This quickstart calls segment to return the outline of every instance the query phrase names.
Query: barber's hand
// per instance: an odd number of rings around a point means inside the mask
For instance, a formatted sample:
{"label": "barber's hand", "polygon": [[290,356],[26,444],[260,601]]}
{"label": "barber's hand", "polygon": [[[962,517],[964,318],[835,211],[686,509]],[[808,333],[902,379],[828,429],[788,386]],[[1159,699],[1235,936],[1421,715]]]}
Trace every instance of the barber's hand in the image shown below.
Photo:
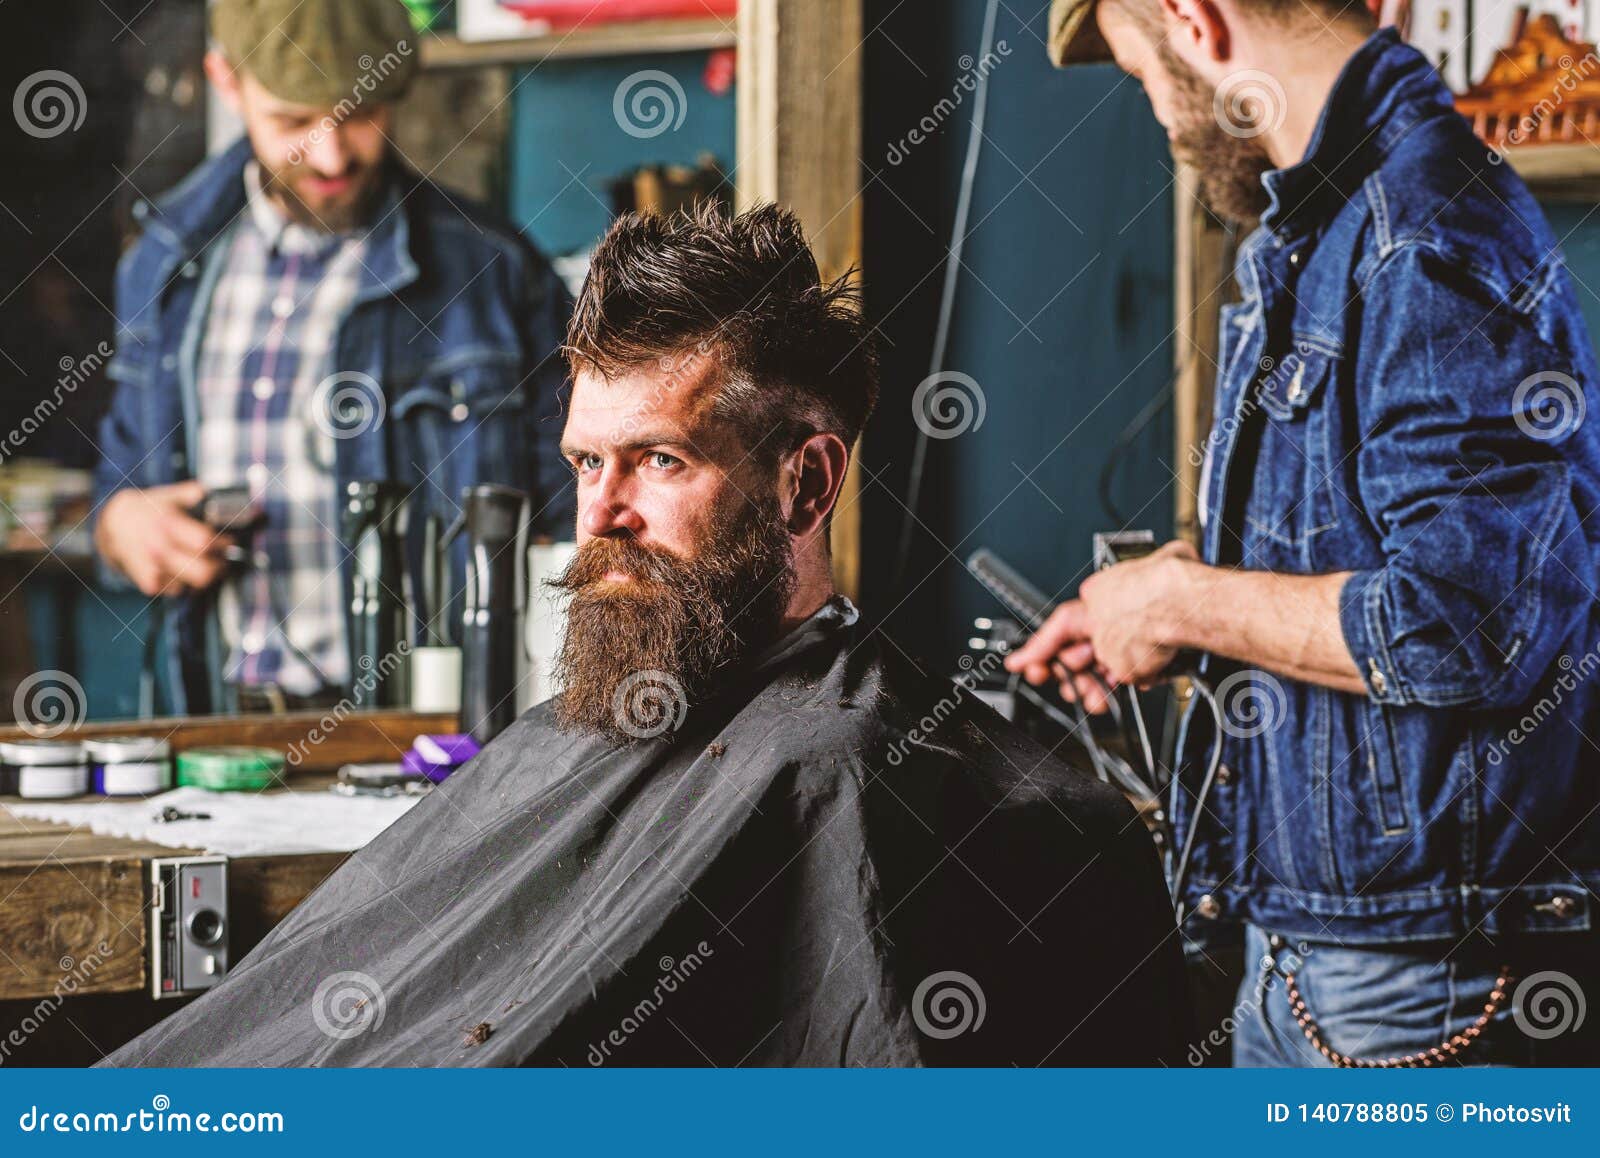
{"label": "barber's hand", "polygon": [[228,565],[222,554],[234,541],[188,514],[205,496],[205,489],[196,479],[175,484],[142,489],[129,487],[113,494],[102,507],[95,534],[96,546],[105,560],[128,576],[142,593],[149,595],[172,595],[205,589],[222,577]]}
{"label": "barber's hand", "polygon": [[1036,685],[1056,678],[1064,699],[1081,701],[1091,712],[1105,711],[1108,698],[1095,672],[1113,687],[1122,684],[1149,686],[1171,663],[1181,648],[1174,641],[1173,622],[1194,609],[1185,606],[1188,574],[1199,558],[1189,543],[1173,541],[1144,558],[1117,565],[1090,576],[1080,587],[1078,598],[1061,604],[1028,642],[1007,658],[1005,666]]}

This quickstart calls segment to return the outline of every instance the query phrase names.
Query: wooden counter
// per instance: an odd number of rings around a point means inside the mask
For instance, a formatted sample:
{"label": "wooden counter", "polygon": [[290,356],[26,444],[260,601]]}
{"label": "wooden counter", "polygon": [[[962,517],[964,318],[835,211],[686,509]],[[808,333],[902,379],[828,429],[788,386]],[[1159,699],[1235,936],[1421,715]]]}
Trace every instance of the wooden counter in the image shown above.
{"label": "wooden counter", "polygon": [[[182,999],[157,1002],[149,996],[147,862],[154,857],[184,855],[185,849],[95,834],[87,829],[18,818],[0,807],[0,1064],[68,1064],[94,1060],[180,1006]],[[236,963],[347,857],[347,853],[302,853],[231,858],[228,870],[230,956]],[[398,760],[417,734],[453,732],[454,716],[379,712],[346,715],[315,747],[308,746],[302,768],[290,770],[289,790],[324,790],[342,763]],[[89,738],[98,735],[153,735],[167,737],[175,750],[219,744],[254,744],[287,750],[317,729],[327,713],[299,713],[280,716],[219,717],[91,724],[70,729],[62,737]],[[14,1026],[34,1024],[21,1046],[7,1039]],[[0,740],[25,735],[17,728],[0,728]],[[18,798],[0,796],[0,806]]]}

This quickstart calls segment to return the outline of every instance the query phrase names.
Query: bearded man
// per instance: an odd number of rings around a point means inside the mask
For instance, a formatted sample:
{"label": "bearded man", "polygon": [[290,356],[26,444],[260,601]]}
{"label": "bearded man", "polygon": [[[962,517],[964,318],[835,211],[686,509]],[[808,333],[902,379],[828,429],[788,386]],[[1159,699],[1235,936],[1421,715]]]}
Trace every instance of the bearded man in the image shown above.
{"label": "bearded man", "polygon": [[1216,719],[1196,697],[1180,739],[1178,845],[1193,849],[1179,899],[1197,941],[1243,932],[1248,966],[1235,1012],[1234,1062],[1244,1065],[1594,1064],[1600,1060],[1600,1018],[1584,1021],[1578,981],[1600,971],[1595,911],[1600,865],[1600,668],[1600,398],[1594,350],[1555,235],[1513,167],[1474,136],[1432,64],[1346,0],[1055,0],[1051,43],[1057,64],[1110,58],[1142,84],[1172,146],[1214,211],[1252,227],[1234,269],[1241,300],[1223,310],[1213,426],[1200,479],[1201,551],[1182,543],[1094,575],[1007,664],[1102,709],[1097,677],[1138,686],[1165,678],[1179,653],[1200,653],[1199,676],[1218,690]]}
{"label": "bearded man", "polygon": [[557,699],[534,709],[334,875],[211,992],[109,1058],[111,1065],[620,1064],[702,1065],[1153,1064],[1183,1057],[1190,1019],[1171,911],[1152,843],[1130,806],[1105,785],[1063,766],[959,686],[933,676],[868,630],[831,584],[828,528],[850,455],[877,395],[871,342],[846,284],[824,285],[794,216],[769,206],[738,216],[626,217],[598,247],[567,338],[575,386],[562,444],[577,481],[579,552],[557,585],[569,601]]}
{"label": "bearded man", "polygon": [[[340,542],[341,510],[351,483],[382,480],[400,485],[410,498],[412,547],[420,551],[427,513],[452,521],[464,487],[494,482],[532,493],[542,534],[570,525],[572,495],[556,445],[564,372],[558,352],[572,298],[549,264],[515,229],[412,171],[392,144],[400,100],[417,68],[419,40],[402,0],[216,0],[209,11],[214,47],[204,60],[211,87],[242,122],[244,135],[165,195],[135,207],[143,231],[118,265],[116,351],[107,373],[118,384],[99,434],[94,538],[109,580],[161,598],[159,690],[172,714],[322,708],[342,700],[376,656],[350,654],[352,544]],[[208,493],[236,488],[248,497],[250,532],[222,533],[196,513]]]}

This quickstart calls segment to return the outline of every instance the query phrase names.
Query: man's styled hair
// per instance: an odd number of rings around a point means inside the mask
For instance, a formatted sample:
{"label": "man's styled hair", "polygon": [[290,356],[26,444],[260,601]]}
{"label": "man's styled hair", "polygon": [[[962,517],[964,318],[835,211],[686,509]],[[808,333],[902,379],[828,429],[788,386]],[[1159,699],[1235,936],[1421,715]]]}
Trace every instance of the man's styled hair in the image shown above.
{"label": "man's styled hair", "polygon": [[832,432],[852,447],[874,408],[878,387],[874,342],[861,316],[859,292],[848,275],[825,285],[797,218],[788,210],[767,204],[732,217],[710,203],[670,216],[626,214],[613,225],[596,250],[568,329],[564,352],[574,373],[586,367],[607,379],[652,365],[670,372],[703,354],[713,370],[709,383],[717,392],[713,413],[737,425],[754,459],[770,464],[814,433]]}

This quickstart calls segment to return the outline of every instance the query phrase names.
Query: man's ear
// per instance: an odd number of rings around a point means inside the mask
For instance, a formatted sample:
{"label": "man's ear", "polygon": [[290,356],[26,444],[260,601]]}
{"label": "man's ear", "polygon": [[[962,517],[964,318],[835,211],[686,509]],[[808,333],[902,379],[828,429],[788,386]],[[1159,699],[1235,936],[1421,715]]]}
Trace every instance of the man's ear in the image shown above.
{"label": "man's ear", "polygon": [[788,513],[788,529],[793,536],[805,538],[823,527],[838,498],[848,463],[849,451],[841,439],[830,432],[811,435],[791,456],[785,469],[790,475],[786,492],[793,495]]}
{"label": "man's ear", "polygon": [[1231,57],[1231,38],[1228,23],[1228,17],[1214,0],[1159,0],[1167,23],[1175,26],[1170,34],[1188,49],[1187,55],[1198,54],[1214,62],[1223,63]]}
{"label": "man's ear", "polygon": [[206,75],[212,86],[234,113],[241,113],[242,97],[242,75],[221,52],[214,50],[206,52],[203,63]]}

